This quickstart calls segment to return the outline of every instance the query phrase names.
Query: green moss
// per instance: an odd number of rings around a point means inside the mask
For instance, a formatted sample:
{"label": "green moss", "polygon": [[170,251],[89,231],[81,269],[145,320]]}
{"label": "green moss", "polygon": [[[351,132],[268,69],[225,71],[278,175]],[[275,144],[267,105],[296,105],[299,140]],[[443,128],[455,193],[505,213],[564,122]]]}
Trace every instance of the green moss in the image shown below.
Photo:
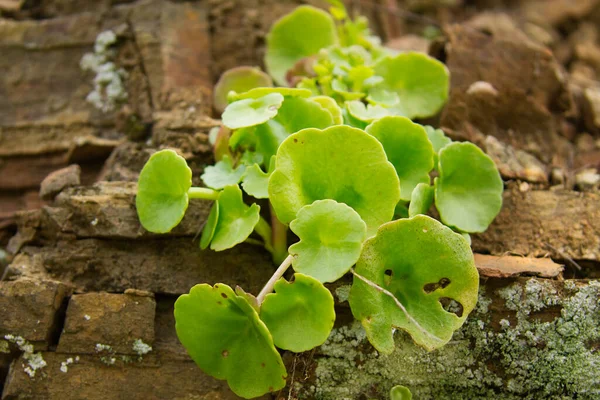
{"label": "green moss", "polygon": [[493,315],[499,321],[493,322],[487,308],[493,303],[482,291],[477,308],[447,346],[440,350],[428,353],[414,344],[407,335],[401,332],[396,333],[397,348],[389,357],[380,357],[366,341],[363,329],[357,324],[334,330],[326,343],[320,349],[316,372],[317,379],[314,386],[302,388],[299,393],[307,398],[330,399],[356,399],[366,394],[367,398],[385,398],[391,387],[400,384],[408,387],[417,399],[541,399],[561,399],[565,398],[594,399],[600,396],[600,355],[597,348],[600,340],[600,281],[579,287],[571,281],[559,287],[557,282],[531,279],[522,284],[516,283],[497,292],[507,311]]}

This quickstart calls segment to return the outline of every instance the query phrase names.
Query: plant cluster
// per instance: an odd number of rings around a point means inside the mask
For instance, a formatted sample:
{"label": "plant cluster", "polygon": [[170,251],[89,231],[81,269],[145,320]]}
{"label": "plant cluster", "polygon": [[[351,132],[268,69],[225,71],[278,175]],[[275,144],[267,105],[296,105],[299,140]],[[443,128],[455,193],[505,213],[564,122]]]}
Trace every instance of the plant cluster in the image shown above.
{"label": "plant cluster", "polygon": [[[354,276],[349,301],[354,316],[362,322],[370,342],[382,355],[393,352],[395,329],[406,330],[417,343],[430,351],[446,344],[477,303],[478,278],[467,233],[484,231],[501,209],[503,183],[493,162],[475,144],[454,142],[440,130],[418,124],[409,119],[434,115],[445,103],[448,90],[448,72],[443,64],[425,55],[414,53],[393,54],[372,37],[363,18],[350,19],[340,1],[332,1],[331,14],[305,5],[276,22],[267,38],[266,64],[271,77],[256,68],[238,67],[223,74],[215,89],[215,107],[222,109],[222,126],[210,134],[217,164],[206,167],[201,177],[206,187],[192,187],[192,173],[185,160],[171,149],[154,153],[140,173],[136,206],[141,223],[150,232],[167,233],[182,220],[191,198],[214,201],[200,240],[200,248],[223,251],[243,242],[261,244],[280,266],[257,296],[221,283],[197,285],[175,302],[176,334],[196,363],[208,374],[227,381],[234,393],[249,399],[285,387],[287,373],[277,348],[302,353],[325,342],[335,322],[334,298],[324,284],[336,281],[349,272]],[[247,205],[244,199],[268,199],[269,210],[262,210],[257,201]],[[443,224],[425,214],[435,205]],[[288,227],[299,240],[288,248]],[[282,277],[291,266],[295,272],[289,280]],[[272,79],[283,87],[272,87]]]}

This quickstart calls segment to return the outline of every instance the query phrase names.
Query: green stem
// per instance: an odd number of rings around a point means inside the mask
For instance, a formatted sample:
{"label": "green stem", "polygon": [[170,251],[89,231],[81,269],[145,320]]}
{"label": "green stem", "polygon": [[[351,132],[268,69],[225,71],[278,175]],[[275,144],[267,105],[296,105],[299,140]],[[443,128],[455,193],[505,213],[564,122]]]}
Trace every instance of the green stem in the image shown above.
{"label": "green stem", "polygon": [[273,261],[277,264],[281,263],[288,255],[287,237],[287,233],[288,227],[279,221],[274,210],[270,204],[271,219],[272,239],[272,245],[273,249],[272,253]]}
{"label": "green stem", "polygon": [[288,255],[283,261],[273,275],[265,285],[257,297],[257,301],[259,305],[263,302],[267,294],[271,293],[277,280],[279,280],[290,266],[294,256]]}
{"label": "green stem", "polygon": [[219,196],[220,192],[208,188],[196,187],[191,187],[188,191],[188,195],[190,199],[217,200]]}
{"label": "green stem", "polygon": [[264,242],[264,246],[266,250],[273,254],[274,251],[272,241],[272,231],[270,226],[264,218],[260,217],[258,222],[254,229],[257,234],[261,236]]}

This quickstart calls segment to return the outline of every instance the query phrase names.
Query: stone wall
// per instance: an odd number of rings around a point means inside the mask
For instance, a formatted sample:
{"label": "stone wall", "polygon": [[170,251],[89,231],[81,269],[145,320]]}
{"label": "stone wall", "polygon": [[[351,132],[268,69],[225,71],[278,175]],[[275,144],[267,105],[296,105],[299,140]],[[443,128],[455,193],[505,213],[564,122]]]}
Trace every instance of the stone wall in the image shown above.
{"label": "stone wall", "polygon": [[[4,399],[237,399],[224,382],[208,377],[195,366],[175,337],[173,301],[196,283],[227,283],[256,294],[274,271],[268,253],[247,244],[221,253],[198,250],[197,237],[209,211],[209,204],[193,202],[181,225],[168,235],[148,234],[138,223],[134,203],[138,172],[154,150],[174,147],[189,161],[196,185],[204,166],[212,161],[207,132],[217,123],[211,104],[212,86],[221,71],[236,65],[260,65],[265,34],[272,21],[301,2],[269,0],[132,1],[0,0],[0,213],[0,246],[10,254],[0,285],[0,391]],[[600,397],[600,285],[600,220],[598,184],[591,179],[600,167],[598,99],[600,1],[502,1],[446,1],[349,1],[368,15],[382,37],[395,38],[395,47],[426,49],[446,62],[453,78],[450,101],[437,122],[455,139],[471,139],[495,159],[506,182],[503,211],[486,233],[472,237],[481,279],[479,306],[446,348],[430,353],[418,348],[403,333],[396,333],[397,351],[389,357],[378,357],[353,319],[346,302],[349,278],[330,286],[337,300],[337,326],[325,346],[304,354],[283,353],[289,374],[287,388],[264,398],[383,399],[392,385],[408,385],[417,399],[560,398],[594,399]],[[93,89],[94,72],[81,69],[80,60],[93,50],[98,34],[110,30],[116,35],[107,55],[123,73],[125,99],[115,109],[100,111],[85,99]],[[419,35],[433,27],[440,34],[433,42]]]}

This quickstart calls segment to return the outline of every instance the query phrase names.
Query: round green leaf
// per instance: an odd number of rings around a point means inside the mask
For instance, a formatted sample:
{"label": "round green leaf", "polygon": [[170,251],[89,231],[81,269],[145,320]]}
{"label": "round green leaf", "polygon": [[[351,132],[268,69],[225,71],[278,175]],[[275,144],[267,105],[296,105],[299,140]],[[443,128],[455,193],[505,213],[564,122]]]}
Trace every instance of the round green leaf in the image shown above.
{"label": "round green leaf", "polygon": [[218,201],[215,201],[211,209],[210,213],[202,231],[200,242],[200,248],[203,250],[207,248],[210,244],[214,235],[218,221],[219,215],[219,205]]}
{"label": "round green leaf", "polygon": [[324,130],[314,129],[306,129],[289,136],[281,145],[277,153],[276,168],[269,181],[269,198],[280,221],[287,224],[294,220],[299,210],[303,207],[321,199],[332,199],[352,207],[366,224],[368,236],[374,235],[380,225],[392,219],[395,207],[400,197],[399,183],[393,165],[389,163],[382,146],[374,137],[359,129],[346,126],[333,126]]}
{"label": "round green leaf", "polygon": [[[393,328],[403,329],[410,334],[415,342],[429,350],[441,347],[451,339],[453,332],[461,326],[476,304],[478,295],[478,274],[470,247],[463,237],[429,216],[420,215],[412,218],[394,221],[382,226],[375,237],[365,242],[364,248],[355,270],[354,280],[349,299],[353,314],[364,326],[369,340],[377,350],[385,354],[391,353],[394,349]],[[447,311],[442,304],[447,302],[457,305],[458,311]]]}
{"label": "round green leaf", "polygon": [[256,204],[248,206],[243,202],[241,189],[236,185],[229,185],[224,188],[217,201],[218,205],[218,219],[210,246],[211,250],[220,251],[231,248],[247,239],[254,229],[260,218],[260,207]]}
{"label": "round green leaf", "polygon": [[223,156],[222,160],[218,162],[213,166],[207,166],[201,176],[201,178],[207,187],[218,190],[224,188],[225,186],[239,183],[245,171],[245,165],[240,165],[234,170],[231,159],[227,156]]}
{"label": "round green leaf", "polygon": [[221,114],[228,104],[227,96],[230,91],[240,92],[245,92],[251,89],[261,87],[269,87],[273,85],[272,79],[266,74],[256,67],[243,66],[230,69],[224,72],[219,79],[214,89],[214,107]]}
{"label": "round green leaf", "polygon": [[235,129],[253,126],[261,124],[273,118],[277,113],[283,102],[284,98],[280,93],[271,93],[256,99],[245,99],[236,101],[228,105],[222,115],[222,121],[225,126],[231,129]]}
{"label": "round green leaf", "polygon": [[434,188],[426,183],[419,183],[415,188],[412,193],[410,204],[408,210],[408,216],[411,217],[415,216],[419,214],[426,214],[433,202],[434,198]]}
{"label": "round green leaf", "polygon": [[278,93],[286,97],[297,97],[308,98],[313,94],[310,90],[301,88],[273,87],[258,87],[242,93],[230,92],[228,96],[228,101],[231,102],[246,99],[257,99],[265,96],[269,94]]}
{"label": "round green leaf", "polygon": [[275,345],[280,348],[296,352],[301,352],[309,350],[324,343],[328,337],[335,322],[334,300],[332,294],[317,280],[309,276],[296,273],[292,282],[288,282],[282,278],[276,282],[274,288],[275,292],[266,296],[261,306],[260,317],[267,327],[272,335]]}
{"label": "round green leaf", "polygon": [[386,57],[375,64],[375,72],[384,78],[383,86],[398,93],[399,97],[399,104],[394,107],[399,114],[412,119],[429,117],[435,115],[443,106],[447,100],[449,88],[449,73],[444,64],[425,54],[413,52],[408,52]]}
{"label": "round green leaf", "polygon": [[378,86],[369,90],[369,94],[366,99],[369,103],[379,105],[386,107],[392,107],[397,105],[400,101],[399,97],[397,93],[393,91],[387,90]]}
{"label": "round green leaf", "polygon": [[319,9],[309,6],[299,6],[292,12],[275,22],[266,38],[267,42],[265,61],[267,71],[278,85],[287,86],[286,73],[301,59],[318,53],[320,49],[325,48],[337,42],[335,23],[329,14]]}
{"label": "round green leaf", "polygon": [[332,116],[334,125],[339,125],[343,124],[343,118],[342,111],[334,99],[328,96],[316,96],[309,99],[314,102],[315,102],[328,111],[329,111]]}
{"label": "round green leaf", "polygon": [[152,155],[142,169],[138,181],[138,190],[136,198],[136,207],[138,216],[143,227],[150,232],[159,233],[168,232],[180,223],[188,206],[188,191],[191,186],[192,173],[184,158],[180,156],[173,150],[162,150]]}
{"label": "round green leaf", "polygon": [[280,356],[273,343],[271,335],[253,307],[241,296],[237,296],[230,287],[224,284],[215,284],[213,288],[205,283],[193,287],[188,294],[180,296],[175,304],[176,331],[179,339],[195,362],[204,372],[218,379],[226,379],[233,392],[239,396],[246,398],[252,398],[281,389],[285,386],[287,373]]}
{"label": "round green leaf", "polygon": [[408,388],[404,386],[400,385],[396,385],[391,389],[390,394],[390,400],[412,400],[412,394]]}
{"label": "round green leaf", "polygon": [[452,226],[463,232],[484,232],[489,225],[500,211],[502,204],[503,182],[499,173],[493,161],[482,150],[472,143],[462,143],[454,142],[444,147],[439,154],[439,177],[435,179],[435,203],[440,215],[441,220],[447,225]]}
{"label": "round green leaf", "polygon": [[377,138],[382,144],[390,161],[394,166],[399,177],[401,188],[401,200],[410,200],[413,189],[420,183],[430,183],[429,173],[433,167],[433,150],[423,126],[414,123],[407,118],[396,116],[388,116],[375,121],[366,128],[366,132]]}
{"label": "round green leaf", "polygon": [[342,277],[355,264],[359,257],[362,249],[362,244],[366,237],[366,225],[355,210],[345,204],[330,200],[319,200],[300,209],[295,220],[291,221],[290,228],[301,240],[289,248],[289,253],[294,256],[293,267],[295,271],[308,275],[322,282],[333,282]]}
{"label": "round green leaf", "polygon": [[345,104],[349,113],[355,118],[361,121],[369,123],[378,119],[391,115],[391,110],[386,108],[379,105],[366,105],[361,101],[356,100],[352,101],[347,101]]}

